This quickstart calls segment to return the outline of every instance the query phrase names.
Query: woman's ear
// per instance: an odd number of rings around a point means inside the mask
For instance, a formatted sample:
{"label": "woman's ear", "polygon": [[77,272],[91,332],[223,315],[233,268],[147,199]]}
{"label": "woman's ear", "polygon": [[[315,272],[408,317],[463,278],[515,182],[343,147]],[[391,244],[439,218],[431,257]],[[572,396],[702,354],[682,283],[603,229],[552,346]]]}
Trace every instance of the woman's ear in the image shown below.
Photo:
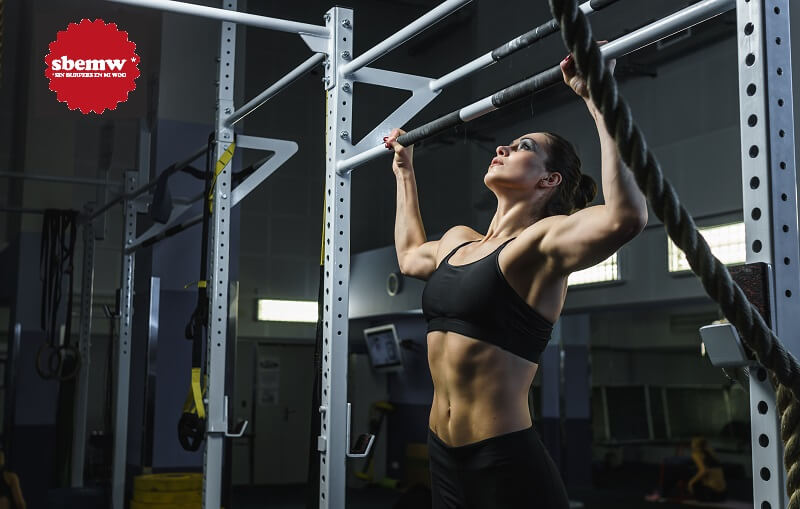
{"label": "woman's ear", "polygon": [[553,172],[548,176],[547,180],[548,184],[554,186],[558,186],[562,182],[562,178],[561,174],[557,172]]}

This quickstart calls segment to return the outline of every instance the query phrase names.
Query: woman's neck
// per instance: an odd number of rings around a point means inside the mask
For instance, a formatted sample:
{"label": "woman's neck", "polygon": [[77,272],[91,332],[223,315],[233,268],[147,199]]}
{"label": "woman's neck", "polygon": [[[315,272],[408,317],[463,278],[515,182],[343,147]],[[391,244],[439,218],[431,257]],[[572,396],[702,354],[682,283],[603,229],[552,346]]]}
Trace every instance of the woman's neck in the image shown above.
{"label": "woman's neck", "polygon": [[485,235],[484,240],[496,238],[504,238],[515,237],[531,225],[541,219],[541,213],[535,210],[535,204],[532,202],[526,202],[518,201],[513,203],[500,199],[498,202],[498,207]]}

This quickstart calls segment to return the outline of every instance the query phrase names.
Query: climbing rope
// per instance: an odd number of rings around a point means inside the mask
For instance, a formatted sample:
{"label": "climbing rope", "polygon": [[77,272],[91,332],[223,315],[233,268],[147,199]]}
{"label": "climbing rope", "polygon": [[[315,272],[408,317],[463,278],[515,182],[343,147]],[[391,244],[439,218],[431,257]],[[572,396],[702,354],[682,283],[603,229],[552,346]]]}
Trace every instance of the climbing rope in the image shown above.
{"label": "climbing rope", "polygon": [[725,317],[737,327],[747,347],[755,353],[757,360],[772,372],[771,380],[777,385],[776,400],[781,422],[780,430],[784,448],[784,462],[787,472],[787,491],[790,497],[788,509],[800,509],[800,468],[797,464],[800,453],[800,366],[796,358],[786,350],[738,285],[732,279],[727,267],[714,256],[703,237],[699,234],[692,218],[681,204],[673,187],[664,177],[658,162],[648,147],[644,136],[634,121],[628,104],[619,93],[616,81],[606,65],[592,34],[591,28],[585,16],[578,8],[576,0],[549,0],[553,17],[559,22],[564,42],[573,55],[578,71],[587,79],[587,86],[593,101],[598,105],[609,131],[613,136],[622,159],[634,174],[638,185],[646,196],[658,218],[662,220],[669,236],[685,254],[692,270],[700,279],[708,295],[719,304]]}

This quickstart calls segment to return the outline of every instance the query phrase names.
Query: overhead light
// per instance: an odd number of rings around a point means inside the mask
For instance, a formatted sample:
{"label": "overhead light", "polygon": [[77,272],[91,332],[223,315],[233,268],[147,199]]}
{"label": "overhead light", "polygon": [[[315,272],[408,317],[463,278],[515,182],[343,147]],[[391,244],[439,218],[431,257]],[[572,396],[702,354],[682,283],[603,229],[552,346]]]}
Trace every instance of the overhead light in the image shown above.
{"label": "overhead light", "polygon": [[[746,249],[745,226],[743,222],[698,228],[699,233],[704,237],[714,255],[723,263],[727,265],[746,263]],[[685,255],[669,237],[668,240],[668,266],[670,272],[678,272],[691,270]]]}
{"label": "overhead light", "polygon": [[598,264],[583,270],[571,273],[568,278],[568,286],[572,286],[611,281],[615,281],[620,279],[619,275],[618,256],[616,252],[613,255]]}
{"label": "overhead light", "polygon": [[257,321],[315,323],[318,321],[318,303],[313,301],[274,300],[272,299],[258,299],[257,304]]}

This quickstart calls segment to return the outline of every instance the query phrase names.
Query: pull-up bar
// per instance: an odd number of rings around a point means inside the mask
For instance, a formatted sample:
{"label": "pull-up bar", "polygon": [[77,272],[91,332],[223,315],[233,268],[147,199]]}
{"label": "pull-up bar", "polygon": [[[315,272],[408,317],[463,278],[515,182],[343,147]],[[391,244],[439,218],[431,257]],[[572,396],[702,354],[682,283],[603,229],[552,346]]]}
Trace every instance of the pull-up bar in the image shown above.
{"label": "pull-up bar", "polygon": [[19,179],[71,184],[76,185],[83,185],[104,187],[109,186],[118,186],[122,183],[115,181],[109,181],[101,179],[96,179],[81,177],[72,177],[51,175],[35,174],[12,172],[0,172],[0,178]]}
{"label": "pull-up bar", "polygon": [[[102,206],[87,217],[87,221],[92,221],[118,203],[123,201],[132,199],[148,191],[157,185],[159,179],[154,179],[147,184],[135,190],[128,193],[123,193],[117,196],[113,199]],[[209,148],[205,144],[203,147],[186,159],[168,168],[164,171],[171,175],[183,169],[195,160],[206,153]]]}
{"label": "pull-up bar", "polygon": [[472,0],[447,0],[402,29],[376,45],[366,52],[348,63],[340,67],[340,72],[342,76],[346,76],[355,72],[394,49],[406,41],[460,8]]}
{"label": "pull-up bar", "polygon": [[325,57],[325,53],[317,53],[309,58],[293,70],[253,99],[234,112],[226,121],[226,126],[230,127],[250,113],[262,105],[275,95],[308,72],[323,61]]}
{"label": "pull-up bar", "polygon": [[109,1],[141,7],[151,8],[178,13],[186,14],[262,28],[303,35],[304,34],[325,37],[329,37],[329,32],[326,27],[262,16],[235,11],[169,0],[111,0]]}
{"label": "pull-up bar", "polygon": [[[510,55],[530,46],[540,40],[558,31],[559,26],[555,18],[515,38],[480,57],[437,79],[430,82],[429,87],[431,91],[436,92],[493,64]],[[579,5],[580,10],[587,15],[598,11],[619,0],[591,0]]]}
{"label": "pull-up bar", "polygon": [[[409,146],[449,128],[468,122],[485,114],[505,106],[521,98],[561,81],[562,77],[560,65],[551,68],[499,91],[494,94],[414,129],[399,137],[396,141],[404,146]],[[617,58],[642,48],[675,33],[717,16],[734,8],[736,0],[703,0],[651,24],[634,31],[600,47],[601,52],[605,58]],[[338,163],[337,172],[342,173],[387,153],[386,147],[380,145]]]}

